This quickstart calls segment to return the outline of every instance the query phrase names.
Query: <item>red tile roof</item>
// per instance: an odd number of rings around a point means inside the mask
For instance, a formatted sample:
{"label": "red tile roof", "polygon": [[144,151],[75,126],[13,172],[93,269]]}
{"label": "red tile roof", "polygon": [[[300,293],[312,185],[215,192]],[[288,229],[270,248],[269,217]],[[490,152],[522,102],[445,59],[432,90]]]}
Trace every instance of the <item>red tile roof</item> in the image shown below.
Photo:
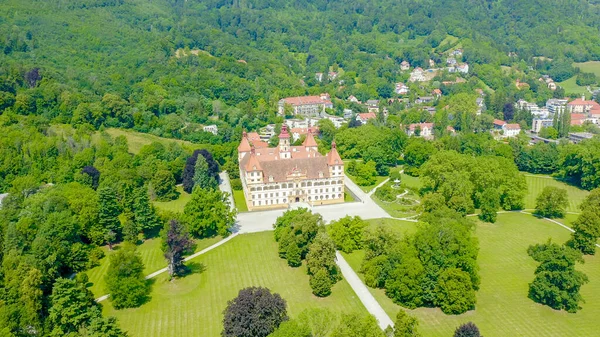
{"label": "red tile roof", "polygon": [[295,106],[311,104],[323,104],[326,102],[319,96],[301,96],[299,97],[292,97],[284,98],[283,101],[285,104],[289,104]]}
{"label": "red tile roof", "polygon": [[309,131],[305,140],[303,143],[303,146],[308,147],[317,147],[318,145],[315,140],[313,136],[313,133]]}
{"label": "red tile roof", "polygon": [[372,119],[376,118],[376,114],[372,112],[368,113],[359,113],[358,115],[361,120],[365,120]]}
{"label": "red tile roof", "polygon": [[344,163],[343,162],[337,151],[335,141],[332,142],[332,147],[331,151],[327,154],[327,162],[329,166],[337,165],[341,165]]}
{"label": "red tile roof", "polygon": [[422,131],[425,128],[429,128],[429,129],[433,128],[434,123],[415,123],[409,125],[409,130],[414,131],[414,130],[418,125]]}
{"label": "red tile roof", "polygon": [[504,127],[509,130],[520,130],[521,128],[519,124],[514,123],[512,124],[506,124]]}
{"label": "red tile roof", "polygon": [[503,126],[507,124],[506,122],[501,120],[495,119],[494,118],[493,124],[497,126]]}

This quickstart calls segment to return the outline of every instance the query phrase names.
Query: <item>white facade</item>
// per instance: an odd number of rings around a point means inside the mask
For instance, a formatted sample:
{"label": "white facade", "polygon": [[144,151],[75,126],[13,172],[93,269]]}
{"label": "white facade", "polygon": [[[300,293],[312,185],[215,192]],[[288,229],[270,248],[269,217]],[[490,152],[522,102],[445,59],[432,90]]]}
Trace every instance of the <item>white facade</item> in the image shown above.
{"label": "white facade", "polygon": [[203,131],[205,132],[209,132],[215,135],[217,135],[218,131],[218,127],[217,126],[213,124],[214,125],[208,125],[203,127]]}

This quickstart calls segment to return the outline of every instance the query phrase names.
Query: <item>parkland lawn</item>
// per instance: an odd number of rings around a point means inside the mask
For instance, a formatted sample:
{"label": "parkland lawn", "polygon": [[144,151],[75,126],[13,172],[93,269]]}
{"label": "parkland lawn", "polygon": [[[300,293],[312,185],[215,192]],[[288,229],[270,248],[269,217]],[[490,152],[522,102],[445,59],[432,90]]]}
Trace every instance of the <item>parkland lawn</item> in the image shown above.
{"label": "parkland lawn", "polygon": [[[163,255],[161,248],[161,238],[152,238],[145,241],[137,246],[137,251],[141,256],[143,263],[145,267],[144,271],[144,275],[150,274],[167,266],[166,260]],[[106,294],[104,278],[108,269],[109,263],[109,256],[115,251],[120,249],[120,245],[115,245],[113,251],[109,251],[107,246],[102,247],[106,257],[100,260],[100,265],[85,272],[89,276],[90,289],[96,298]],[[221,237],[216,237],[199,240],[196,240],[195,253],[212,245],[221,240]]]}
{"label": "parkland lawn", "polygon": [[177,199],[169,201],[164,202],[154,201],[153,204],[158,210],[175,212],[179,213],[183,213],[185,205],[191,200],[191,195],[184,191],[182,186],[177,186],[176,188],[179,195]]}
{"label": "parkland lawn", "polygon": [[[490,337],[521,336],[557,336],[566,337],[599,336],[598,321],[600,317],[600,257],[586,257],[585,265],[578,265],[578,269],[585,272],[591,281],[582,287],[581,293],[587,303],[582,304],[583,309],[574,314],[554,310],[548,307],[537,304],[527,297],[528,285],[533,279],[537,263],[527,255],[526,249],[529,245],[546,242],[549,237],[560,243],[564,242],[570,237],[570,232],[553,223],[520,213],[506,213],[498,215],[498,221],[494,224],[478,223],[476,231],[480,246],[478,261],[480,267],[481,285],[477,295],[477,305],[475,310],[456,316],[443,314],[439,309],[421,308],[409,312],[420,320],[420,330],[423,336],[432,337],[444,337],[451,336],[458,325],[471,321],[479,327],[483,336]],[[369,289],[391,318],[395,316],[400,308],[387,297],[382,289]],[[350,265],[358,272],[364,254],[361,250],[350,254],[344,254]],[[410,233],[410,224],[405,227]]]}
{"label": "parkland lawn", "polygon": [[525,174],[528,187],[528,193],[525,199],[525,209],[534,209],[537,197],[547,185],[566,189],[568,194],[569,204],[566,212],[580,212],[579,208],[578,208],[581,203],[590,192],[557,180],[549,176]]}
{"label": "parkland lawn", "polygon": [[156,277],[151,291],[151,301],[136,309],[114,310],[109,301],[102,302],[105,314],[117,317],[121,327],[133,337],[169,337],[190,336],[219,337],[222,329],[222,312],[226,308],[227,302],[237,296],[240,289],[251,286],[264,286],[281,295],[287,302],[289,315],[293,318],[305,309],[313,307],[329,308],[334,311],[368,313],[346,281],[342,280],[335,285],[329,297],[321,298],[312,295],[305,265],[298,268],[291,268],[277,253],[277,244],[273,238],[273,232],[257,233],[240,235],[223,245],[190,261],[196,272],[184,278],[170,282],[165,274]]}

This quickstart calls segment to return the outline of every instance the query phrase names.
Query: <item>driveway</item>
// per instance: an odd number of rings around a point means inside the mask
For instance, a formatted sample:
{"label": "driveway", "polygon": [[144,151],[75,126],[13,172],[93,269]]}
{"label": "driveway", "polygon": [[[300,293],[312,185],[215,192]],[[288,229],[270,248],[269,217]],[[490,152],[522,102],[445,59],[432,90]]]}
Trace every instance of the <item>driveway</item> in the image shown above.
{"label": "driveway", "polygon": [[227,171],[224,171],[219,174],[220,180],[219,184],[219,188],[222,192],[226,192],[228,193],[228,197],[230,204],[230,206],[233,210],[235,207],[233,195],[233,194],[229,177]]}
{"label": "driveway", "polygon": [[[313,212],[321,214],[326,222],[337,220],[346,216],[359,216],[364,219],[389,218],[391,216],[378,205],[349,178],[345,176],[345,185],[350,190],[361,200],[359,201],[339,204],[319,206],[308,206]],[[237,216],[237,222],[234,231],[241,233],[249,233],[273,230],[273,225],[278,217],[282,215],[287,209],[239,213]]]}

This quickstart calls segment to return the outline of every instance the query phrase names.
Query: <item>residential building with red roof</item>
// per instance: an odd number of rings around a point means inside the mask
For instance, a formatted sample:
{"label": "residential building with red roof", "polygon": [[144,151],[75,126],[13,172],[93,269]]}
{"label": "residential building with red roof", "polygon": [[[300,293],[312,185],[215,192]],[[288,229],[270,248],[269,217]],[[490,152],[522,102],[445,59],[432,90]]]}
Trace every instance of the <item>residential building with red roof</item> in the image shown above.
{"label": "residential building with red roof", "polygon": [[585,96],[581,96],[583,97],[581,98],[576,99],[571,102],[567,103],[567,108],[570,113],[575,114],[585,114],[589,113],[593,109],[597,110],[600,106],[597,102],[589,100],[585,100]]}
{"label": "residential building with red roof", "polygon": [[570,125],[583,125],[587,118],[587,116],[586,114],[576,113],[572,113],[570,117],[571,117]]}
{"label": "residential building with red roof", "polygon": [[331,100],[328,94],[323,94],[319,96],[311,96],[289,97],[280,100],[278,104],[278,112],[280,115],[284,115],[286,106],[291,108],[294,115],[313,116],[319,116],[325,113],[325,109],[333,107]]}
{"label": "residential building with red roof", "polygon": [[248,139],[250,134],[244,133],[238,149],[240,176],[247,206],[249,211],[280,208],[286,208],[295,203],[305,203],[313,205],[331,204],[344,202],[344,164],[337,151],[336,144],[332,142],[332,149],[324,156],[318,152],[318,145],[312,132],[308,132],[306,139],[301,146],[291,146],[291,136],[286,125],[282,125],[281,132],[279,136],[279,146],[274,148],[265,147],[261,148],[254,147],[252,142]]}
{"label": "residential building with red roof", "polygon": [[502,138],[509,138],[517,136],[521,132],[521,128],[519,124],[514,123],[510,124],[502,120],[494,119],[493,124],[493,128],[492,132]]}
{"label": "residential building with red roof", "polygon": [[410,124],[406,130],[406,132],[408,136],[412,136],[421,137],[428,140],[432,140],[434,137],[433,129],[435,124],[431,123],[413,123],[415,124]]}
{"label": "residential building with red roof", "polygon": [[365,124],[371,119],[375,119],[377,117],[375,113],[373,112],[370,112],[366,113],[360,113],[356,115],[356,120],[360,122],[364,125]]}

